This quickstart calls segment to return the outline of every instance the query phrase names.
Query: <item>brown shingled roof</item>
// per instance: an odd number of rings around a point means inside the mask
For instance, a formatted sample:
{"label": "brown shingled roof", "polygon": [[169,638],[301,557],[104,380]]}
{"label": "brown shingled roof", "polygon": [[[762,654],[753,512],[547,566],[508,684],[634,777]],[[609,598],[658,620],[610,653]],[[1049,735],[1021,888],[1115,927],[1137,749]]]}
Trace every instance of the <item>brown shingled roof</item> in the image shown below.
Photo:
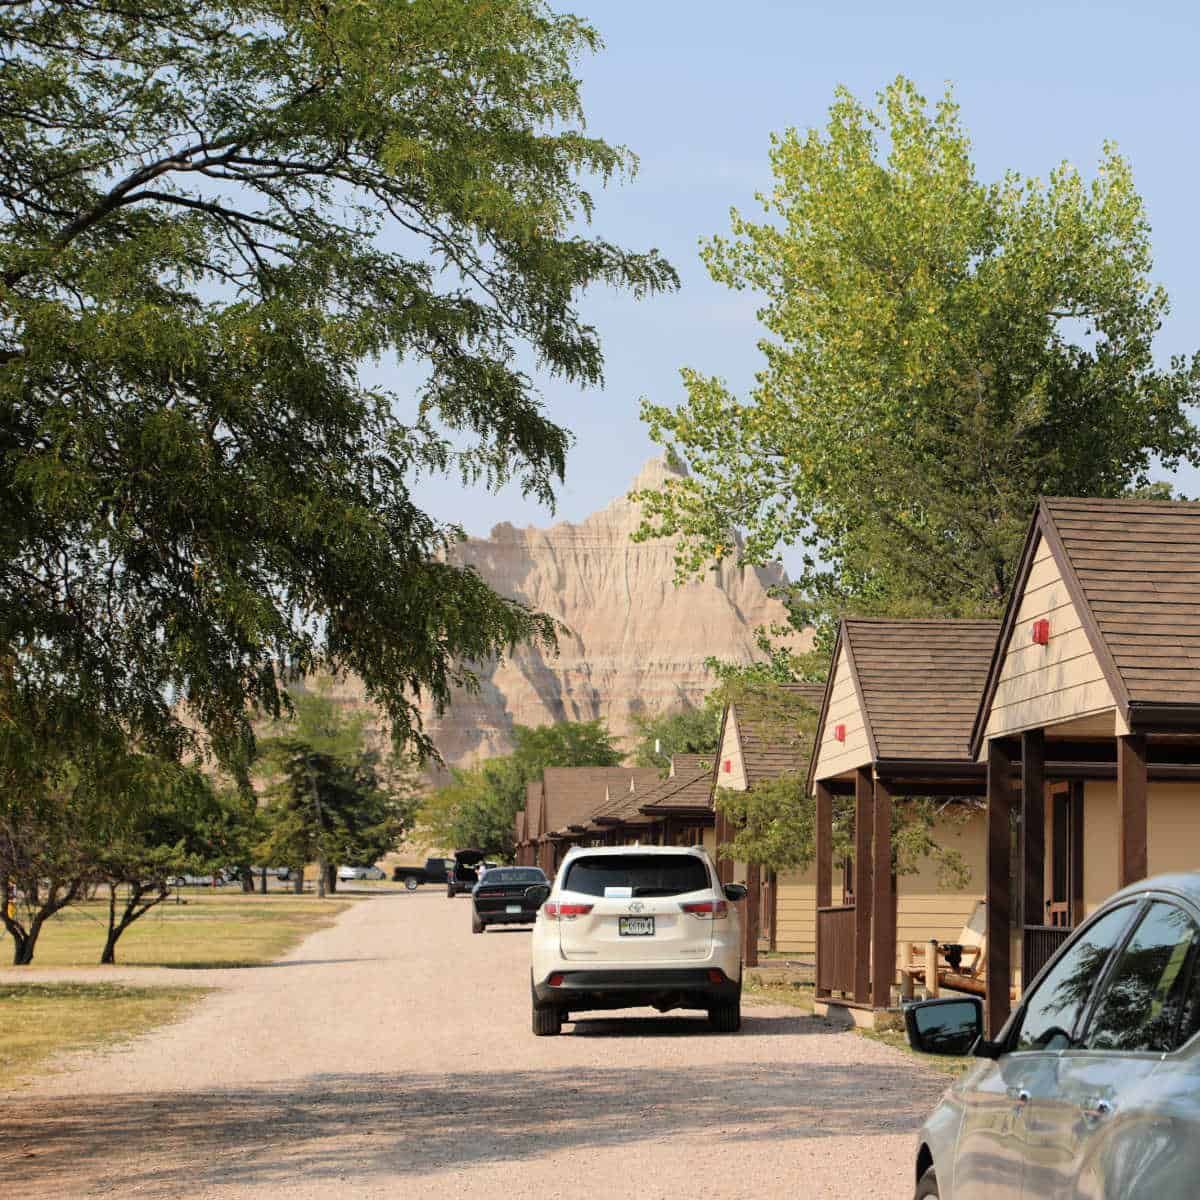
{"label": "brown shingled roof", "polygon": [[[749,718],[732,705],[748,787],[777,778],[787,773],[804,770],[807,766],[810,748],[802,737],[782,738],[770,721]],[[799,682],[779,685],[781,689],[808,702],[816,712],[820,712],[826,684]]]}
{"label": "brown shingled roof", "polygon": [[664,781],[653,795],[643,800],[640,808],[643,813],[650,815],[668,814],[673,811],[687,811],[709,808],[713,783],[713,765],[715,756],[685,756],[697,760],[682,766],[676,761],[674,777]]}
{"label": "brown shingled roof", "polygon": [[615,791],[627,792],[631,778],[640,789],[659,777],[656,768],[610,767],[573,767],[561,768],[547,767],[543,773],[543,793],[546,810],[545,828],[550,833],[566,831],[573,825],[586,824],[605,804],[606,788],[610,787]]}
{"label": "brown shingled roof", "polygon": [[946,761],[969,760],[972,728],[1001,624],[994,620],[901,620],[854,618],[843,621],[838,641],[847,648],[876,761],[897,760]]}
{"label": "brown shingled roof", "polygon": [[1200,704],[1200,503],[1127,499],[1046,499],[1041,506],[1049,527],[1043,529],[1053,552],[1057,535],[1104,645],[1093,648],[1110,658],[1122,686],[1114,689],[1119,702]]}

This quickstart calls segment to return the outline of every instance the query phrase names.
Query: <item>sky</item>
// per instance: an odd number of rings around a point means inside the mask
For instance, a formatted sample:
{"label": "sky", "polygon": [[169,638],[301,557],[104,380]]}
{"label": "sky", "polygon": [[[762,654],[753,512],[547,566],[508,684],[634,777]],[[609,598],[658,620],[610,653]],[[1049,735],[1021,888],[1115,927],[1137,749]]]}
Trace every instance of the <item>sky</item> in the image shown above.
{"label": "sky", "polygon": [[[868,98],[899,74],[910,76],[932,102],[951,81],[973,144],[980,179],[995,179],[1008,169],[1044,177],[1064,159],[1090,175],[1108,139],[1131,161],[1152,225],[1156,281],[1167,287],[1173,310],[1156,346],[1160,359],[1200,348],[1200,273],[1197,269],[1197,196],[1200,192],[1200,71],[1200,10],[1187,3],[923,3],[791,3],[661,0],[551,1],[590,20],[605,39],[605,49],[579,66],[590,133],[635,150],[642,164],[635,180],[600,193],[592,230],[631,249],[659,248],[676,267],[683,283],[679,293],[640,301],[599,289],[585,296],[581,310],[601,334],[606,364],[606,387],[585,391],[551,380],[540,381],[548,411],[577,437],[554,515],[510,488],[496,495],[463,490],[456,481],[425,481],[418,496],[435,516],[483,536],[499,520],[521,525],[580,519],[625,491],[642,462],[658,451],[639,419],[639,400],[677,405],[684,395],[678,372],[685,364],[746,391],[760,363],[754,296],[732,292],[710,281],[698,255],[699,240],[728,230],[730,206],[754,210],[754,193],[769,186],[768,147],[772,131],[823,125],[837,84]],[[1194,473],[1177,481],[1191,495],[1200,490]]]}

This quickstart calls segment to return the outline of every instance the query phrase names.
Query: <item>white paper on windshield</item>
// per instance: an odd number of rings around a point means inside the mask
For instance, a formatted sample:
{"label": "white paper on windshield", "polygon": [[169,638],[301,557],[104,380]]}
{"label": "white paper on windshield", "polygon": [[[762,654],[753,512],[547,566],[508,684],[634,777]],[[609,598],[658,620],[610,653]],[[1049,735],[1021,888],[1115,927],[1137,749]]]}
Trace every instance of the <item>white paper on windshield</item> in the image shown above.
{"label": "white paper on windshield", "polygon": [[606,886],[604,893],[605,899],[627,899],[633,897],[633,890],[632,886]]}

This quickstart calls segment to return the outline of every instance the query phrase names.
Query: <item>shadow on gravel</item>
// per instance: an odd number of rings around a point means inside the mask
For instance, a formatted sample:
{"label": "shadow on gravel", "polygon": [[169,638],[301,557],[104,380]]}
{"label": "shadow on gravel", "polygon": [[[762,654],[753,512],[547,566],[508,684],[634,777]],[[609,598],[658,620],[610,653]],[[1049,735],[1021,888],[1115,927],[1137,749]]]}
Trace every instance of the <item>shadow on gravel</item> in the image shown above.
{"label": "shadow on gravel", "polygon": [[[669,1016],[629,1018],[584,1017],[576,1021],[567,1036],[607,1038],[637,1037],[641,1038],[704,1037],[727,1039],[732,1035],[714,1032],[705,1015],[683,1017]],[[808,1016],[784,1017],[756,1017],[743,1015],[741,1036],[809,1036],[837,1033],[839,1029]]]}
{"label": "shadow on gravel", "polygon": [[337,965],[386,961],[376,956],[364,957],[294,960],[282,960],[269,962],[247,961],[228,961],[230,960],[169,962],[149,964],[159,968],[170,970],[242,970],[261,969],[266,970],[305,966]]}
{"label": "shadow on gravel", "polygon": [[218,1092],[65,1097],[8,1109],[0,1155],[0,1175],[24,1195],[203,1195],[222,1186],[279,1187],[290,1181],[336,1180],[350,1170],[360,1182],[375,1174],[420,1176],[444,1169],[492,1163],[516,1163],[567,1148],[626,1147],[683,1134],[737,1144],[914,1131],[942,1088],[942,1083],[903,1064],[808,1063],[796,1068],[742,1061],[719,1067],[547,1069],[437,1075],[364,1074],[311,1076],[294,1088],[230,1089]]}

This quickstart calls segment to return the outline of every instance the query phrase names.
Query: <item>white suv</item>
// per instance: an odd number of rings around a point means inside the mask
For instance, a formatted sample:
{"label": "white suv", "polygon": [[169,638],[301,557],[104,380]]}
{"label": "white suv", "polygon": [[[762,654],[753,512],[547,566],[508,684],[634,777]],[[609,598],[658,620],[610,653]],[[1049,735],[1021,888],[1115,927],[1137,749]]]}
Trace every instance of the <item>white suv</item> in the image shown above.
{"label": "white suv", "polygon": [[569,851],[539,912],[532,937],[532,1026],[538,1036],[556,1035],[571,1012],[650,1005],[662,1012],[677,1008],[707,1009],[712,1025],[721,1032],[735,1032],[740,1028],[741,964],[740,922],[735,903],[747,894],[744,885],[722,885],[706,851],[697,848],[628,846],[573,849]]}

